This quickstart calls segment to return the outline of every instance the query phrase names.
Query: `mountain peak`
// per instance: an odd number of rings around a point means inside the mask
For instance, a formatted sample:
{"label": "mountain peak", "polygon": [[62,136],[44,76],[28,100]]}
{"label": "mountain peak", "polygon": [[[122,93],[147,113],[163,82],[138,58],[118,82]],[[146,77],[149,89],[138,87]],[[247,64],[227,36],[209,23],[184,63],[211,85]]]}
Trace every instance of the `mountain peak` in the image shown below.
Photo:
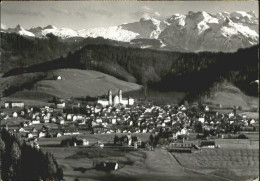
{"label": "mountain peak", "polygon": [[17,31],[24,29],[18,24],[14,29]]}
{"label": "mountain peak", "polygon": [[163,19],[158,16],[153,16],[153,13],[147,13],[138,21],[130,23],[126,23],[112,27],[94,28],[79,30],[75,30],[67,28],[58,28],[52,25],[49,25],[43,28],[39,27],[35,27],[25,31],[19,24],[16,28],[11,28],[7,30],[3,30],[3,32],[11,32],[26,36],[45,37],[50,33],[63,39],[74,37],[80,37],[85,38],[90,37],[94,38],[99,37],[118,41],[129,42],[134,39],[158,39],[169,48],[173,47],[179,50],[185,50],[195,51],[199,50],[222,51],[227,51],[222,47],[235,51],[242,46],[236,41],[243,42],[242,47],[248,47],[257,43],[259,24],[258,19],[253,11],[250,12],[238,11],[230,13],[224,12],[220,12],[215,14],[211,14],[205,11],[199,11],[195,12],[189,11],[186,15],[178,14],[174,14],[167,19]]}
{"label": "mountain peak", "polygon": [[44,29],[58,29],[56,27],[52,25],[49,25],[43,28]]}

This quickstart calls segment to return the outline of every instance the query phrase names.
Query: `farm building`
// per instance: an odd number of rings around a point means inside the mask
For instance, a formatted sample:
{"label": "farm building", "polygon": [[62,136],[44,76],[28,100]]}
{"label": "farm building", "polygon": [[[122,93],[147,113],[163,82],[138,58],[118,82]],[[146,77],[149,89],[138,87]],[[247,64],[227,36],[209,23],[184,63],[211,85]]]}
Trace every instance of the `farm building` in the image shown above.
{"label": "farm building", "polygon": [[12,115],[12,117],[17,118],[18,117],[18,113],[16,112],[15,111]]}
{"label": "farm building", "polygon": [[215,148],[216,146],[215,141],[207,140],[201,140],[199,144],[200,144],[200,147],[202,147]]}
{"label": "farm building", "polygon": [[4,108],[24,108],[24,103],[22,102],[5,102],[4,106],[6,107]]}
{"label": "farm building", "polygon": [[177,147],[175,148],[169,148],[168,151],[171,152],[175,152],[188,153],[192,153],[192,148],[184,148],[178,147],[180,148]]}
{"label": "farm building", "polygon": [[88,141],[85,139],[79,139],[76,141],[77,145],[88,146],[89,145],[89,141]]}
{"label": "farm building", "polygon": [[107,172],[111,171],[116,170],[120,167],[119,166],[117,162],[113,162],[105,161],[106,162],[93,163],[94,167],[98,170],[107,171]]}
{"label": "farm building", "polygon": [[182,142],[184,143],[170,143],[169,148],[168,146],[168,151],[171,152],[189,153],[200,151],[200,148],[196,145],[192,143],[188,143]]}
{"label": "farm building", "polygon": [[62,77],[61,76],[57,76],[56,80],[57,79],[58,80],[62,80]]}
{"label": "farm building", "polygon": [[56,104],[56,106],[59,110],[60,109],[64,108],[66,104],[64,103],[66,102],[60,102]]}

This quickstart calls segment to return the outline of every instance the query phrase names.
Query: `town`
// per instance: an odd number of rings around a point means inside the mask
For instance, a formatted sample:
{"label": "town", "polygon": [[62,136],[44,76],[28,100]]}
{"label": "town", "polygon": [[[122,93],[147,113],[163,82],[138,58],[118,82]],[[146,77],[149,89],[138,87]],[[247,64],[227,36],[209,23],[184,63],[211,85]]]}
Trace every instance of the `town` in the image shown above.
{"label": "town", "polygon": [[[172,105],[168,104],[162,105],[157,105],[149,101],[140,100],[132,98],[123,98],[121,89],[114,96],[110,89],[107,95],[96,98],[65,99],[53,98],[49,105],[41,106],[31,106],[19,101],[15,102],[6,101],[1,109],[1,129],[5,129],[12,134],[18,135],[24,139],[27,144],[36,149],[48,149],[49,146],[54,147],[71,147],[99,149],[110,149],[118,148],[130,152],[133,150],[142,150],[153,151],[157,148],[164,149],[171,153],[187,153],[192,154],[201,153],[203,148],[210,148],[217,149],[221,147],[221,141],[216,142],[216,140],[228,140],[232,139],[239,140],[243,140],[248,139],[248,135],[259,130],[259,119],[253,118],[242,112],[241,107],[224,108],[220,105],[206,105],[195,103],[190,104],[186,101],[181,105]],[[93,160],[94,167],[97,170],[110,171],[122,168],[122,164],[118,164],[117,159],[103,160]],[[109,135],[109,140],[94,139],[90,137],[95,134],[97,138],[101,135]],[[51,146],[51,142],[57,143]]]}
{"label": "town", "polygon": [[[233,154],[234,150],[229,148],[231,144],[236,147],[236,152],[244,150],[245,145],[247,150],[255,156],[255,152],[258,147],[257,131],[259,130],[259,118],[255,116],[257,112],[253,114],[238,106],[230,107],[224,107],[221,105],[209,105],[198,103],[193,103],[189,104],[186,100],[182,105],[170,104],[158,105],[153,102],[129,97],[123,99],[123,93],[120,89],[114,94],[108,89],[108,94],[97,98],[90,97],[67,99],[62,99],[54,97],[46,105],[40,106],[31,106],[21,101],[6,101],[1,108],[1,130],[4,130],[23,139],[25,143],[34,149],[52,153],[56,158],[61,152],[57,150],[65,149],[62,159],[58,157],[58,162],[61,163],[71,157],[66,152],[76,151],[76,155],[83,158],[82,152],[93,155],[87,163],[89,169],[94,169],[105,173],[121,169],[134,161],[122,161],[122,159],[129,159],[128,156],[136,153],[141,154],[145,153],[148,160],[158,156],[163,159],[173,159],[169,164],[175,164],[176,170],[181,169],[176,164],[181,163],[187,166],[182,168],[198,172],[196,168],[190,168],[190,160],[196,159],[198,163],[202,163],[201,168],[208,162],[198,162],[202,156],[208,159],[207,155],[210,154],[212,159],[221,155],[232,154],[229,159],[233,160],[238,157]],[[81,167],[74,168],[75,175],[86,175],[86,169]],[[76,159],[72,159],[73,166],[79,164]],[[71,167],[64,171],[65,177],[68,170],[72,169]],[[194,156],[183,156],[185,154],[190,154]],[[220,166],[214,164],[214,168]],[[222,160],[221,163],[227,163]],[[209,151],[215,149],[217,151]],[[166,153],[170,153],[167,157]]]}
{"label": "town", "polygon": [[[114,97],[114,101],[112,101],[112,93],[109,89],[108,96],[108,100],[105,99],[99,100],[95,104],[83,106],[79,102],[71,104],[62,99],[56,100],[55,105],[42,107],[30,107],[21,102],[5,102],[1,115],[3,119],[1,126],[9,131],[18,132],[21,136],[30,140],[37,138],[49,138],[80,134],[88,130],[93,134],[130,133],[148,133],[156,135],[160,133],[162,137],[171,142],[179,140],[189,140],[190,135],[197,133],[196,138],[212,139],[217,138],[230,138],[234,135],[243,138],[242,135],[236,134],[242,131],[256,131],[258,128],[258,122],[254,119],[237,113],[239,108],[233,108],[227,113],[220,113],[209,106],[196,104],[190,105],[164,105],[160,106],[149,103],[139,102],[134,104],[134,98],[123,99],[121,89]],[[9,120],[14,120],[15,124],[9,123]],[[10,111],[15,108],[17,111]]]}

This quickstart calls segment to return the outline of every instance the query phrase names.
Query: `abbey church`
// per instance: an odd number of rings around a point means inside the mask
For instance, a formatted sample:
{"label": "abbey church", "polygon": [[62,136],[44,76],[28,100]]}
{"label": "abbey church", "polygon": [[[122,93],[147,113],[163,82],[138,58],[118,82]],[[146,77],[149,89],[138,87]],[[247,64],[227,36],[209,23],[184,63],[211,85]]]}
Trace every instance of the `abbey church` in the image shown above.
{"label": "abbey church", "polygon": [[134,99],[129,97],[130,98],[123,98],[122,95],[122,90],[119,90],[117,95],[114,96],[114,98],[111,90],[109,90],[108,93],[108,99],[99,99],[97,103],[98,103],[104,106],[116,106],[121,104],[122,105],[133,105],[134,103]]}

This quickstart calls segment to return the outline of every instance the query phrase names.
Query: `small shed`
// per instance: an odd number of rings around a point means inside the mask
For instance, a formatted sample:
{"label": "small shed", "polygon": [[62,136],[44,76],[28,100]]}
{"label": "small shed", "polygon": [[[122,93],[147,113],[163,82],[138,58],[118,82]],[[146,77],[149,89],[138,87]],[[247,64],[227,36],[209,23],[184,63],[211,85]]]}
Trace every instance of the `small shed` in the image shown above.
{"label": "small shed", "polygon": [[200,143],[200,147],[214,147],[215,149],[216,143],[215,145],[215,141],[211,140],[213,141],[209,140],[201,140]]}
{"label": "small shed", "polygon": [[115,170],[116,170],[120,167],[119,166],[117,162],[112,162],[106,161],[104,162],[94,163],[94,167],[98,170],[100,170],[108,172]]}

